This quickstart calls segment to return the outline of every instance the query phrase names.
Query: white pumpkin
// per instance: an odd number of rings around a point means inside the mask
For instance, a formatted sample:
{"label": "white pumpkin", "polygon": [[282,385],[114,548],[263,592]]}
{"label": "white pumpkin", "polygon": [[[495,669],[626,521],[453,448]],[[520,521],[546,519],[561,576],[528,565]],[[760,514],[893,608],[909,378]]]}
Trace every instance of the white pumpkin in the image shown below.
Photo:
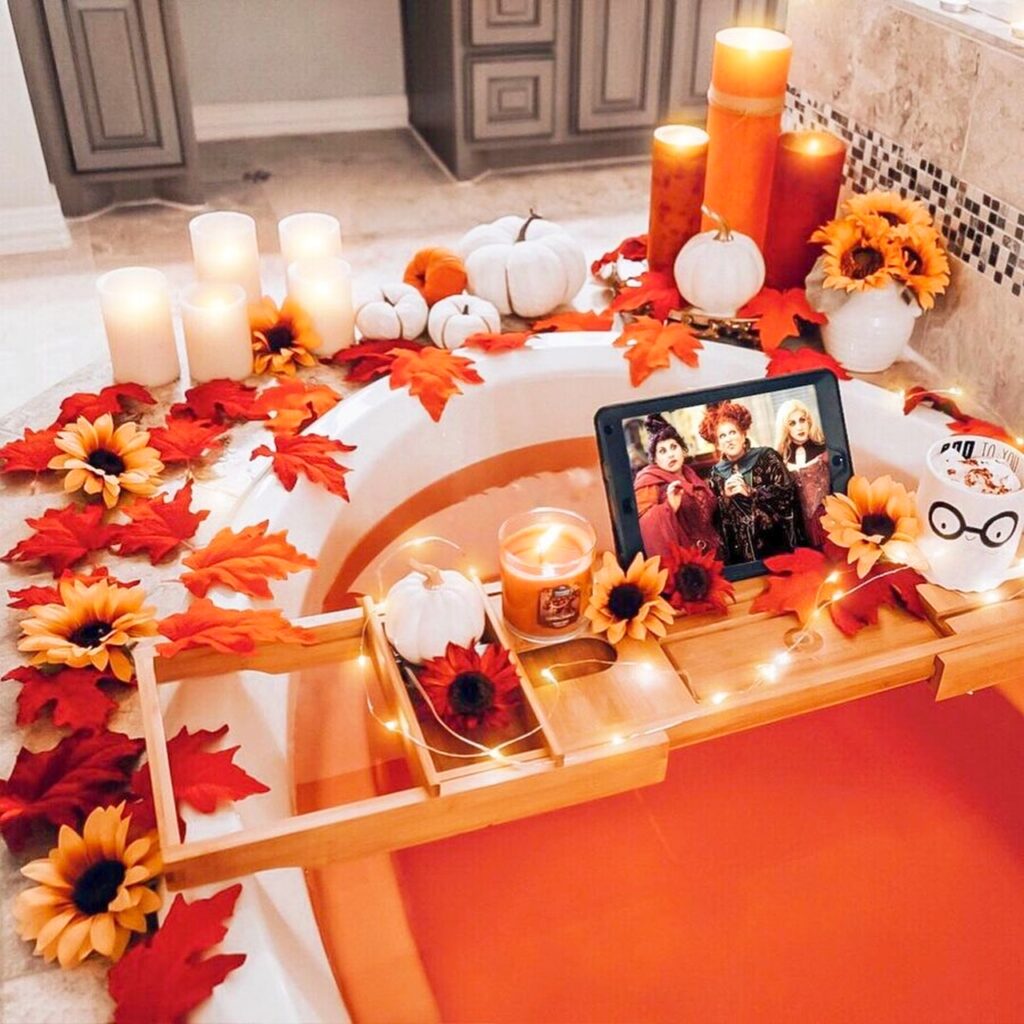
{"label": "white pumpkin", "polygon": [[391,283],[370,289],[360,298],[356,308],[355,322],[363,337],[369,339],[404,339],[411,340],[418,337],[426,327],[428,315],[427,303],[417,288],[404,283]]}
{"label": "white pumpkin", "polygon": [[765,277],[765,264],[757,244],[747,235],[731,231],[725,220],[713,211],[703,206],[704,213],[718,224],[716,228],[693,237],[681,248],[674,265],[674,275],[677,287],[685,300],[702,312],[717,317],[734,317],[739,309],[762,289]]}
{"label": "white pumpkin", "polygon": [[494,305],[485,299],[465,293],[461,293],[438,301],[429,309],[428,332],[434,343],[440,347],[451,349],[459,348],[467,338],[478,333],[498,333],[501,329],[500,315]]}
{"label": "white pumpkin", "polygon": [[530,218],[508,216],[470,230],[459,243],[458,250],[466,265],[469,291],[492,302],[502,314],[513,314],[526,318],[540,317],[573,300],[586,280],[587,263],[581,246],[557,224],[540,218],[531,211]]}
{"label": "white pumpkin", "polygon": [[483,598],[478,586],[459,572],[410,561],[413,571],[396,582],[385,595],[384,628],[389,641],[403,658],[416,665],[444,654],[450,642],[465,647],[475,644],[483,633],[485,618]]}

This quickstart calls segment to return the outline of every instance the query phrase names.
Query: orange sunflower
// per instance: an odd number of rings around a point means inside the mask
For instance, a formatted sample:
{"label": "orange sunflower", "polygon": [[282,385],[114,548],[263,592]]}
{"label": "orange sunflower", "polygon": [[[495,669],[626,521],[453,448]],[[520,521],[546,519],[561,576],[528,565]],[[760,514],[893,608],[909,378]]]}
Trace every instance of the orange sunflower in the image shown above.
{"label": "orange sunflower", "polygon": [[249,307],[249,317],[253,349],[253,369],[256,374],[268,373],[294,375],[298,366],[313,366],[317,362],[313,352],[321,346],[322,340],[314,328],[310,317],[299,305],[287,297],[279,309],[272,298],[264,296],[259,302]]}
{"label": "orange sunflower", "polygon": [[673,611],[661,595],[665,587],[667,572],[660,568],[660,559],[656,556],[646,559],[638,552],[625,573],[612,553],[605,552],[602,557],[602,565],[595,574],[591,599],[584,613],[590,621],[593,633],[605,633],[610,644],[617,644],[627,635],[634,639],[644,640],[648,633],[661,637],[666,636],[666,624],[673,622]]}
{"label": "orange sunflower", "polygon": [[935,296],[944,292],[950,281],[949,262],[946,254],[941,247],[939,233],[930,226],[918,224],[898,226],[892,232],[900,263],[897,275],[913,292],[923,310],[933,308]]}
{"label": "orange sunflower", "polygon": [[116,504],[122,490],[143,496],[153,495],[157,489],[164,466],[156,449],[148,445],[150,434],[133,422],[127,422],[115,428],[112,417],[108,412],[92,422],[81,416],[75,423],[62,429],[53,442],[62,453],[49,461],[49,468],[66,471],[64,490],[70,492],[81,489],[87,494],[101,494],[108,509]]}
{"label": "orange sunflower", "polygon": [[852,476],[846,494],[832,494],[824,499],[826,512],[820,519],[831,543],[848,550],[847,563],[857,563],[858,578],[864,578],[879,559],[884,557],[891,562],[923,569],[925,564],[915,543],[921,528],[916,506],[916,495],[886,474],[873,482],[862,476]]}
{"label": "orange sunflower", "polygon": [[671,606],[678,611],[690,614],[711,613],[724,613],[728,603],[735,599],[733,585],[722,575],[724,563],[716,558],[713,552],[701,552],[698,548],[673,546],[666,558],[667,584],[666,593]]}
{"label": "orange sunflower", "polygon": [[879,216],[860,219],[849,217],[832,221],[811,235],[811,241],[824,243],[824,287],[853,292],[874,289],[889,283],[900,267],[898,250],[890,236],[888,223]]}
{"label": "orange sunflower", "polygon": [[445,723],[456,732],[472,731],[482,727],[501,728],[511,722],[510,712],[521,700],[521,692],[519,678],[506,650],[498,644],[488,644],[480,654],[474,647],[462,647],[450,642],[444,655],[425,662],[419,678],[419,682],[435,710]]}
{"label": "orange sunflower", "polygon": [[896,192],[873,191],[869,193],[852,195],[843,204],[844,213],[859,220],[864,220],[876,216],[881,217],[891,228],[903,225],[915,225],[932,226],[932,217],[922,202],[904,197]]}

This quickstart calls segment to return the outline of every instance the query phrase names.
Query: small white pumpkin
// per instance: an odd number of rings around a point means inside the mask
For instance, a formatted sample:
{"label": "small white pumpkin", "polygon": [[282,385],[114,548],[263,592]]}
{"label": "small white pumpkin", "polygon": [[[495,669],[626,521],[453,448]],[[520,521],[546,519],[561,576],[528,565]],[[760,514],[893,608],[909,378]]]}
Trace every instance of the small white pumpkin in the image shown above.
{"label": "small white pumpkin", "polygon": [[586,280],[587,263],[581,246],[559,225],[541,218],[531,211],[529,218],[507,216],[470,230],[459,243],[458,250],[466,265],[469,291],[492,302],[502,314],[513,314],[526,318],[540,317],[573,300]]}
{"label": "small white pumpkin", "polygon": [[467,338],[478,333],[498,333],[501,329],[500,315],[492,302],[467,293],[462,293],[439,300],[430,308],[428,323],[429,336],[438,347],[455,349],[461,346]]}
{"label": "small white pumpkin", "polygon": [[761,290],[765,277],[765,264],[757,244],[748,236],[731,230],[723,218],[706,207],[702,207],[704,213],[719,225],[713,230],[695,235],[681,248],[674,265],[674,275],[677,287],[685,300],[702,312],[717,317],[733,317],[741,307]]}
{"label": "small white pumpkin", "polygon": [[391,283],[369,289],[359,300],[355,315],[355,322],[363,337],[369,339],[416,339],[427,325],[428,309],[426,301],[416,287],[403,283]]}
{"label": "small white pumpkin", "polygon": [[396,582],[387,593],[385,601],[384,624],[386,635],[401,657],[417,665],[444,654],[450,642],[465,647],[475,644],[483,633],[485,618],[483,598],[477,585],[457,571],[441,569],[410,560],[413,571]]}

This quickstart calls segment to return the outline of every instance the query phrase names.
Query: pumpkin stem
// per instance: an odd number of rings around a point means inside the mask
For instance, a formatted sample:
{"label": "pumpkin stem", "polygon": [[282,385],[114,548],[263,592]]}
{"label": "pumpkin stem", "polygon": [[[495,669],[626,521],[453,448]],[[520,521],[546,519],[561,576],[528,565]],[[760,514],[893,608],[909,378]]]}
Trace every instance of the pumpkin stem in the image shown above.
{"label": "pumpkin stem", "polygon": [[714,222],[716,227],[715,241],[732,241],[732,235],[730,227],[724,217],[703,203],[701,209],[703,214]]}
{"label": "pumpkin stem", "polygon": [[438,568],[432,565],[420,562],[414,559],[409,559],[409,565],[413,570],[422,574],[425,578],[424,585],[426,589],[437,589],[443,586],[443,580],[441,572]]}
{"label": "pumpkin stem", "polygon": [[517,242],[521,242],[526,240],[528,228],[533,221],[544,219],[531,208],[529,212],[529,216],[523,223],[515,240]]}

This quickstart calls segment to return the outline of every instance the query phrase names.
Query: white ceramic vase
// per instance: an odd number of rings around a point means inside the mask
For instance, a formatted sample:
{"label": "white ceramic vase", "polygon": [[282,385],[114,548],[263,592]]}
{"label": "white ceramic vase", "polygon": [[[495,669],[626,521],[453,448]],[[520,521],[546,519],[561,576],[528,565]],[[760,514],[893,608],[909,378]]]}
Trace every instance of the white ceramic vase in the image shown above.
{"label": "white ceramic vase", "polygon": [[822,327],[822,338],[825,350],[848,370],[867,373],[884,371],[906,353],[915,322],[922,312],[918,303],[905,301],[897,284],[891,282],[883,287],[851,294],[839,309],[829,314],[829,322]]}

